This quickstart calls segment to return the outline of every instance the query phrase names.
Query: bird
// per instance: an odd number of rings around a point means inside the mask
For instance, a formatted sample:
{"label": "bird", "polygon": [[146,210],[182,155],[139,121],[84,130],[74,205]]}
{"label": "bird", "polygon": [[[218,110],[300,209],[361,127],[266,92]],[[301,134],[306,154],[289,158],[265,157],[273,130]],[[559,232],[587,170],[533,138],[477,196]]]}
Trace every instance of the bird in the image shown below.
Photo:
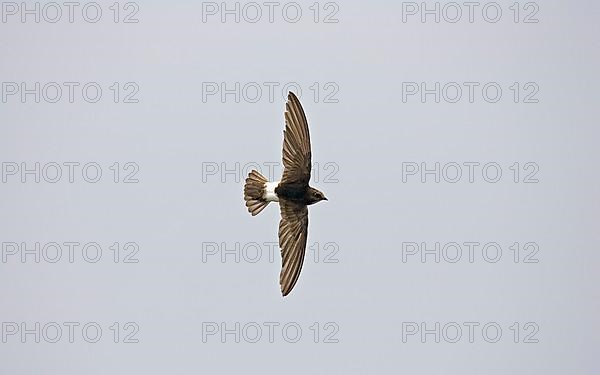
{"label": "bird", "polygon": [[278,202],[281,216],[278,231],[279,245],[281,252],[282,264],[280,274],[280,288],[283,297],[287,296],[296,285],[303,265],[308,234],[308,206],[327,199],[323,192],[309,185],[311,174],[311,146],[308,122],[300,101],[294,93],[289,91],[286,105],[282,157],[284,170],[280,181],[269,182],[260,172],[255,170],[251,171],[245,181],[244,190],[244,200],[249,213],[254,217],[263,211],[270,202]]}

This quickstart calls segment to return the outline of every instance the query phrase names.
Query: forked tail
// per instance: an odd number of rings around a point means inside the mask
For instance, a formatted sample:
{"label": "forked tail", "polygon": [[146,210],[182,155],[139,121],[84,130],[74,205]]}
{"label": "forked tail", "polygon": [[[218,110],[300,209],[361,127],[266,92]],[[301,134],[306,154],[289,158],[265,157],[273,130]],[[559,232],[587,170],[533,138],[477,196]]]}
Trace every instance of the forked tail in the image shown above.
{"label": "forked tail", "polygon": [[244,199],[249,212],[254,216],[258,214],[267,206],[269,202],[265,200],[264,196],[266,187],[267,179],[256,170],[252,170],[246,180],[244,188]]}

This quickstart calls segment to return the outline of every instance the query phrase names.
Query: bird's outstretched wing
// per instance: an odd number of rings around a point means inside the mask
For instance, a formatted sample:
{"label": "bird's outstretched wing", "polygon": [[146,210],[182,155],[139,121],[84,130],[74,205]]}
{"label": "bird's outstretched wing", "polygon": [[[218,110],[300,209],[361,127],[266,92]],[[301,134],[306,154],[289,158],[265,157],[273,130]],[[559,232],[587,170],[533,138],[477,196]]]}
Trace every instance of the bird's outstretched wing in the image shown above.
{"label": "bird's outstretched wing", "polygon": [[283,154],[282,156],[284,168],[283,175],[281,182],[285,184],[295,184],[303,186],[307,186],[310,179],[311,171],[311,151],[310,138],[308,124],[305,114],[298,98],[291,92],[289,92],[286,107],[285,118],[286,126],[284,131]]}
{"label": "bird's outstretched wing", "polygon": [[282,268],[280,274],[280,283],[282,295],[285,296],[289,294],[298,280],[302,267],[304,258],[308,232],[308,210],[307,206],[287,201],[281,200],[280,203],[281,219],[279,225],[279,245],[281,250],[282,262]]}

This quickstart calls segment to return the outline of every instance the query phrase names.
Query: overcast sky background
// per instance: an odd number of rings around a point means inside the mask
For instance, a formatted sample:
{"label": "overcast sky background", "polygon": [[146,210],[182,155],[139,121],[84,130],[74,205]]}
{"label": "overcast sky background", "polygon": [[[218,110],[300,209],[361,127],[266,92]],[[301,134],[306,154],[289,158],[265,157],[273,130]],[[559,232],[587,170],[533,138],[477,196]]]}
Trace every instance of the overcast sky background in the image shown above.
{"label": "overcast sky background", "polygon": [[[0,158],[4,174],[0,189],[2,260],[0,264],[0,297],[3,302],[0,373],[13,374],[62,374],[234,372],[338,373],[517,374],[596,374],[600,310],[599,268],[598,129],[599,3],[591,1],[569,2],[550,0],[526,7],[521,1],[518,24],[514,22],[513,1],[498,1],[503,16],[495,23],[485,21],[478,6],[470,23],[466,6],[458,23],[420,19],[420,12],[403,20],[403,3],[344,1],[332,6],[320,1],[318,23],[311,2],[301,2],[302,16],[293,24],[280,15],[285,2],[276,7],[272,24],[264,4],[262,18],[255,23],[229,15],[223,24],[219,14],[203,16],[202,2],[138,2],[137,23],[113,22],[112,2],[99,2],[103,14],[97,23],[85,22],[78,7],[70,24],[66,11],[58,23],[21,21],[5,7],[0,28],[0,75],[6,100],[0,101]],[[279,208],[273,203],[256,218],[247,214],[242,195],[245,165],[280,162],[286,91],[288,82],[297,82],[310,127],[315,176],[312,183],[330,199],[310,208],[309,248],[300,279],[289,297],[281,298],[278,284],[280,261],[277,248],[271,262],[266,243],[277,242]],[[84,259],[79,246],[71,264],[63,244],[63,257],[54,263],[17,251],[9,244],[25,242],[28,249],[54,242],[98,243],[103,251],[96,264]],[[12,82],[28,84],[58,82],[65,90],[59,103],[7,94]],[[428,89],[454,81],[465,90],[458,103],[419,94],[403,98],[403,82],[426,83]],[[419,253],[410,256],[406,243],[426,243],[431,250],[436,244],[461,243],[463,256],[454,263]],[[33,335],[6,334],[16,326],[30,328],[54,322],[63,327],[63,337],[55,344]],[[254,91],[243,92],[238,103],[233,95],[203,95],[224,81],[227,88],[262,87],[262,96],[253,103]],[[21,162],[32,169],[37,161],[50,174],[54,162],[62,165],[62,178],[54,184],[47,181],[53,174],[23,175]],[[402,336],[409,324],[431,328],[448,326],[436,342],[434,334]],[[83,100],[80,88],[93,81],[102,88],[102,98],[94,105]],[[408,164],[433,168],[440,162],[440,183],[433,174],[403,176]],[[86,343],[80,328],[92,321],[103,329],[98,343]],[[98,183],[85,182],[80,168],[87,163],[96,163],[103,171]],[[489,104],[480,91],[490,81],[502,88],[502,98]],[[494,264],[481,255],[485,243],[498,243],[503,252]],[[489,162],[503,171],[496,184],[485,181],[481,167]],[[487,342],[481,328],[491,322],[503,329],[497,343]],[[233,329],[240,322],[239,344],[233,335],[207,335],[207,326]],[[215,243],[232,250],[239,243],[239,263],[233,255],[211,254]],[[138,245],[137,263],[123,263],[129,241]],[[284,336],[281,328],[289,323],[303,331],[295,344],[293,328]],[[70,184],[64,162],[80,163]],[[73,344],[69,342],[65,322],[77,322]],[[480,242],[470,263],[465,242]],[[64,82],[78,82],[72,104]],[[246,258],[255,256],[253,243],[261,244],[262,257],[253,263]],[[137,9],[120,4],[119,21]],[[476,82],[473,104],[463,82]],[[140,329],[132,337],[138,343],[123,343],[132,326]],[[480,163],[469,183],[467,162]],[[448,182],[459,164],[463,176],[455,183]],[[479,324],[470,343],[466,323]],[[137,86],[136,103],[122,103]],[[452,323],[462,327],[462,336],[452,344],[455,333]],[[266,82],[275,82],[274,97],[270,101]],[[109,246],[120,243],[118,263]],[[514,82],[520,83],[518,103],[514,103]],[[273,342],[269,340],[268,322],[275,324]],[[120,336],[114,343],[114,322],[119,322]],[[256,326],[262,327],[262,336],[253,344]],[[514,260],[513,243],[519,243],[518,264]],[[523,103],[531,91],[538,103]],[[115,81],[119,88],[119,104],[114,102]],[[532,172],[538,183],[523,183]],[[122,182],[132,172],[137,183]],[[538,23],[523,23],[529,13]],[[516,183],[513,166],[516,162],[520,172]],[[521,327],[515,344],[515,321]],[[114,162],[120,172],[115,184]]]}

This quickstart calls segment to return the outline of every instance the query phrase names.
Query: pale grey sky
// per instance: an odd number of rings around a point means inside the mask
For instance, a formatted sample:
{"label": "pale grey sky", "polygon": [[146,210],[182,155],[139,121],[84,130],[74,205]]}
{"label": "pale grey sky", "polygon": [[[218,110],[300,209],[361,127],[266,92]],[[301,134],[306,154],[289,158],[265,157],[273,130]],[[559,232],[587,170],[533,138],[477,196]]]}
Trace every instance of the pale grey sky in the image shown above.
{"label": "pale grey sky", "polygon": [[[2,99],[0,103],[1,227],[0,297],[3,301],[0,373],[18,374],[247,372],[288,373],[597,374],[594,348],[599,347],[598,230],[598,113],[599,5],[593,1],[567,2],[553,0],[535,3],[505,1],[474,7],[472,23],[466,6],[458,23],[453,5],[439,4],[439,23],[409,2],[300,2],[301,16],[293,3],[277,3],[269,23],[269,7],[259,2],[260,20],[255,4],[228,2],[223,24],[221,2],[119,3],[118,14],[110,2],[98,2],[102,12],[97,23],[88,22],[81,13],[85,3],[75,7],[71,24],[66,6],[58,23],[54,8],[39,6],[40,21],[5,2],[0,25]],[[299,93],[310,124],[314,169],[313,184],[330,199],[310,208],[309,245],[300,281],[285,300],[279,293],[278,208],[274,203],[254,219],[246,212],[242,195],[244,174],[256,164],[279,180],[285,97],[289,88]],[[95,7],[87,5],[85,17],[93,20]],[[497,6],[503,11],[498,22],[492,23]],[[103,335],[93,344],[97,327]],[[63,327],[55,344],[56,326]]]}

